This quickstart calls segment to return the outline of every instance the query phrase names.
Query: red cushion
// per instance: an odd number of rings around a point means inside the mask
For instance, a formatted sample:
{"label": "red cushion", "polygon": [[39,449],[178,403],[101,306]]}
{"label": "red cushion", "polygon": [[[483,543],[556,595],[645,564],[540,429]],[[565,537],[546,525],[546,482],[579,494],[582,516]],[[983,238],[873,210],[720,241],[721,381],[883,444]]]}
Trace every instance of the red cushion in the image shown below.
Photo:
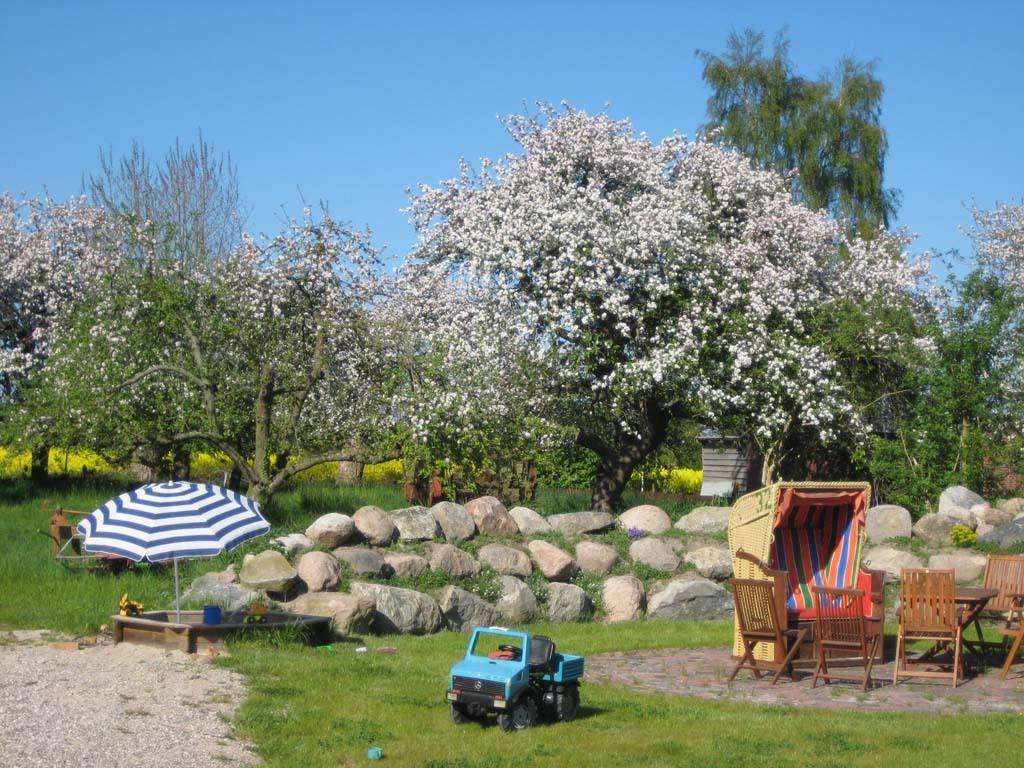
{"label": "red cushion", "polygon": [[865,617],[871,617],[873,612],[872,593],[872,584],[873,580],[871,574],[860,570],[858,574],[855,588],[863,591],[864,593],[862,609]]}

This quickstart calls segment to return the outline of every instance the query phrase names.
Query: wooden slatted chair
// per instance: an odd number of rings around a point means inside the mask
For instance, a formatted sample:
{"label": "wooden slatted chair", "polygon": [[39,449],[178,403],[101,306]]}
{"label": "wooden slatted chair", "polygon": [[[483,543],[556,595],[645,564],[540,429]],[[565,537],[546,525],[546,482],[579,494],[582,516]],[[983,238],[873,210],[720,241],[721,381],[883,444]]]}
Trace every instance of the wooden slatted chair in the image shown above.
{"label": "wooden slatted chair", "polygon": [[1018,607],[1011,610],[1005,626],[998,629],[1004,636],[1004,641],[1009,641],[1010,645],[1004,665],[1001,672],[1000,679],[1005,680],[1020,650],[1024,636],[1024,609]]}
{"label": "wooden slatted chair", "polygon": [[[771,683],[776,684],[783,671],[787,671],[791,679],[795,680],[792,661],[807,633],[806,629],[788,630],[785,610],[780,610],[780,600],[782,596],[777,594],[775,579],[734,579],[730,579],[736,610],[736,617],[743,649],[742,656],[728,679],[731,683],[741,669],[750,669],[759,680],[763,671],[775,671]],[[779,661],[755,658],[755,649],[759,643],[771,644],[776,652],[785,650],[785,656]]]}
{"label": "wooden slatted chair", "polygon": [[[869,638],[864,610],[864,591],[857,589],[842,589],[812,586],[812,590],[816,611],[815,634],[814,638],[817,661],[812,684],[813,689],[821,678],[828,684],[833,680],[839,680],[860,682],[863,691],[871,686],[871,671],[881,637],[878,633]],[[862,676],[840,675],[828,669],[828,658],[830,654],[846,658],[857,657],[863,661]]]}
{"label": "wooden slatted chair", "polygon": [[[901,578],[899,623],[893,681],[895,686],[904,677],[928,677],[951,678],[954,689],[963,675],[962,644],[962,629],[955,602],[955,578],[953,569],[901,569]],[[924,667],[945,666],[947,662],[937,660],[928,652],[920,659],[912,661],[907,656],[907,642],[925,640],[936,643],[936,648],[952,645],[951,672],[933,671]]]}

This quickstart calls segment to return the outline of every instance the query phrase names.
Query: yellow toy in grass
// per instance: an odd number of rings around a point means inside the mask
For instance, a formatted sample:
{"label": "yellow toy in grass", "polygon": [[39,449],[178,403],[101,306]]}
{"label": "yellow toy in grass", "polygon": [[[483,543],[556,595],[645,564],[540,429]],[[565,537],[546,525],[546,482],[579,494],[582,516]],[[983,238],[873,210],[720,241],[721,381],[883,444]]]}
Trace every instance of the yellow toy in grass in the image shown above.
{"label": "yellow toy in grass", "polygon": [[118,613],[122,616],[138,616],[144,611],[144,605],[140,602],[128,599],[128,593],[124,593],[119,602],[119,608]]}

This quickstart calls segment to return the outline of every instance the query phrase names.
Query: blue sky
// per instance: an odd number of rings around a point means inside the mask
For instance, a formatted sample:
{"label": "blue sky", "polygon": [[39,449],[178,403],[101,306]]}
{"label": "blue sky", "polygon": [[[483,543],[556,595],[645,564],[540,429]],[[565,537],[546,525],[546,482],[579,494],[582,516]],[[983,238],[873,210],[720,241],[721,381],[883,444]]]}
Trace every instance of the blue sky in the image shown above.
{"label": "blue sky", "polygon": [[882,119],[891,140],[886,182],[903,193],[899,224],[919,235],[915,248],[970,250],[957,227],[968,223],[971,200],[983,206],[1024,195],[1022,5],[1017,3],[907,2],[814,3],[644,2],[621,3],[263,2],[66,3],[4,1],[0,9],[0,190],[65,197],[80,190],[82,174],[95,170],[100,146],[124,153],[134,138],[158,156],[177,138],[193,139],[198,131],[235,159],[252,230],[276,231],[283,207],[297,214],[302,200],[327,200],[334,214],[375,232],[375,242],[399,258],[416,239],[404,213],[406,187],[452,176],[462,155],[473,161],[506,152],[511,146],[496,118],[538,101],[569,101],[579,107],[632,119],[636,128],[658,139],[674,130],[691,134],[703,122],[707,95],[694,50],[721,52],[729,30],[752,26],[771,34],[785,26],[799,71],[810,76],[832,67],[842,53],[873,61],[886,88]]}

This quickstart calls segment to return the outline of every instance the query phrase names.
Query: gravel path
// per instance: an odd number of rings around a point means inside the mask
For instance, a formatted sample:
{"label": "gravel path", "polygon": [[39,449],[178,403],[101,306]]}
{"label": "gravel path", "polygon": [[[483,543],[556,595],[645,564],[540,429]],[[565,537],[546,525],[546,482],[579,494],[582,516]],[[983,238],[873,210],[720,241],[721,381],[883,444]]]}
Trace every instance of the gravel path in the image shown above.
{"label": "gravel path", "polygon": [[251,765],[260,763],[247,744],[231,738],[230,717],[247,693],[241,675],[182,654],[128,644],[100,645],[80,650],[56,650],[39,641],[38,633],[0,633],[0,766],[7,768],[101,768],[112,768]]}

